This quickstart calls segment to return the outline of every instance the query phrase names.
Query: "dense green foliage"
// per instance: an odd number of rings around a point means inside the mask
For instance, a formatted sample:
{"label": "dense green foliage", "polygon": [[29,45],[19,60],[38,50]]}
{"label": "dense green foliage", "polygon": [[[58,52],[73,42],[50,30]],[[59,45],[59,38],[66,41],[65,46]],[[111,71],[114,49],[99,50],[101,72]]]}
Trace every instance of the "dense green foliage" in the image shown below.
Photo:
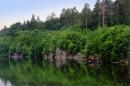
{"label": "dense green foliage", "polygon": [[81,51],[84,47],[86,39],[85,38],[82,34],[81,32],[71,31],[64,31],[60,33],[59,38],[60,36],[59,43],[59,47],[60,45],[59,49],[60,48],[67,51],[72,54],[74,54]]}
{"label": "dense green foliage", "polygon": [[100,29],[94,32],[92,33],[94,34],[90,34],[89,38],[91,39],[86,43],[85,50],[86,48],[86,54],[88,55],[92,55],[97,54],[101,56],[104,60],[115,60],[124,59],[128,57],[129,48],[130,44],[130,36],[129,31],[130,33],[130,29],[129,27],[121,26],[115,26],[115,27]]}
{"label": "dense green foliage", "polygon": [[[98,54],[102,59],[107,60],[115,60],[124,59],[128,57],[130,42],[130,36],[129,31],[130,33],[130,27],[126,26],[113,26],[115,27],[107,28],[103,28],[93,31],[84,31],[77,28],[79,27],[72,27],[68,29],[63,28],[63,30],[55,31],[45,31],[45,32],[37,30],[33,31],[21,31],[17,33],[15,37],[6,36],[0,37],[0,50],[1,55],[5,55],[7,59],[10,53],[21,52],[24,56],[26,58],[30,58],[36,59],[46,53],[55,52],[57,48],[64,50],[69,53],[71,54],[82,53],[86,58],[92,55],[93,56],[96,54]],[[5,57],[1,57],[1,59],[5,59]]]}

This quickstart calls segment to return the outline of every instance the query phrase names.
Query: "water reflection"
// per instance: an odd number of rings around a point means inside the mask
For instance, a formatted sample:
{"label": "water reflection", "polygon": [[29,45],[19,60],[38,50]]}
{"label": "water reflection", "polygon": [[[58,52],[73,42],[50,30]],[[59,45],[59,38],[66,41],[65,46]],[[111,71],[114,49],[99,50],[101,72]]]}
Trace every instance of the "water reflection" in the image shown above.
{"label": "water reflection", "polygon": [[105,65],[107,64],[103,65],[105,64],[89,64],[87,67],[88,71],[92,74],[95,74],[97,76],[103,75],[106,76],[111,80],[115,81],[119,83],[123,83],[128,86],[130,86],[130,70],[128,65],[126,65],[120,64],[122,65],[118,64],[113,64],[115,65],[111,64]]}
{"label": "water reflection", "polygon": [[[88,71],[91,75],[95,75],[96,77],[105,76],[109,78],[109,80],[111,80],[115,82],[116,82],[123,84],[121,83],[125,84],[122,86],[130,86],[130,70],[128,66],[129,65],[122,65],[116,64],[112,65],[114,64],[108,64],[108,65],[93,63],[95,64],[88,64],[86,67]],[[13,82],[11,85],[11,81],[9,81],[6,79],[2,78],[1,80],[0,78],[0,86],[53,86],[55,85],[53,84],[49,85],[37,85],[31,84],[29,85],[25,84],[27,85],[23,84],[25,85],[22,84],[22,85],[19,83],[20,84],[15,84],[18,82]],[[59,86],[60,85],[56,85],[55,86]]]}

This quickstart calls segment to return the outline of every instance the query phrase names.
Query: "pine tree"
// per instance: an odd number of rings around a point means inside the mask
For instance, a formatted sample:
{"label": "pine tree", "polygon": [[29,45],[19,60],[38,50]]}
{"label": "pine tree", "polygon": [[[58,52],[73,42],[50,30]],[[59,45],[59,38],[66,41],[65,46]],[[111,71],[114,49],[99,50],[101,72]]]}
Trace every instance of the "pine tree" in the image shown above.
{"label": "pine tree", "polygon": [[60,16],[60,20],[62,24],[63,25],[67,26],[71,26],[77,24],[79,21],[79,17],[78,19],[79,14],[77,9],[76,8],[76,7],[73,8],[63,9],[61,15]]}
{"label": "pine tree", "polygon": [[114,4],[115,6],[115,8],[114,12],[115,10],[116,20],[116,24],[129,24],[130,22],[130,8],[129,10],[130,4],[130,0],[116,0]]}
{"label": "pine tree", "polygon": [[36,23],[35,15],[33,14],[31,19],[31,23]]}
{"label": "pine tree", "polygon": [[126,24],[130,25],[130,0],[126,0],[125,3],[126,3],[125,8],[126,18],[125,16],[126,20]]}
{"label": "pine tree", "polygon": [[104,17],[105,15],[105,21],[104,21],[107,26],[115,25],[114,24],[114,12],[113,7],[114,9],[114,5],[112,1],[113,0],[104,0],[104,11],[105,9],[104,13],[105,11]]}
{"label": "pine tree", "polygon": [[81,16],[81,22],[82,22],[81,26],[84,28],[91,28],[92,26],[91,20],[91,16],[92,12],[89,6],[90,5],[86,3],[82,11]]}
{"label": "pine tree", "polygon": [[93,28],[96,28],[101,26],[101,20],[100,16],[101,16],[100,4],[100,0],[97,0],[97,1],[93,10],[92,15],[92,20]]}

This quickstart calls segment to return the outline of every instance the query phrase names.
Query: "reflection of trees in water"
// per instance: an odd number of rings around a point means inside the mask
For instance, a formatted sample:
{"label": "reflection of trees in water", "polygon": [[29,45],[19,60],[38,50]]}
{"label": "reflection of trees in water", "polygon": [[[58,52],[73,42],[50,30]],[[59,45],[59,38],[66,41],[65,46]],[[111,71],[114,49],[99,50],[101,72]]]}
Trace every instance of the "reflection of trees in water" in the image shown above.
{"label": "reflection of trees in water", "polygon": [[39,84],[35,83],[33,84],[14,84],[11,86],[63,86],[58,84],[53,83],[45,84]]}
{"label": "reflection of trees in water", "polygon": [[91,63],[93,64],[88,64],[89,68],[90,68],[95,71],[96,70],[100,70],[101,68],[101,64],[95,63]]}
{"label": "reflection of trees in water", "polygon": [[[87,68],[88,73],[89,73],[96,76],[97,79],[99,75],[99,77],[102,76],[108,77],[108,80],[111,80],[115,82],[121,83],[128,84],[128,86],[130,85],[130,64],[129,66],[127,65],[119,65],[115,64],[115,65],[110,64],[106,65],[94,63],[95,64],[88,64],[86,70]],[[14,85],[9,85],[8,80],[9,79],[4,78],[6,79],[2,79],[2,81],[4,85],[5,86],[41,86],[43,85],[38,85],[38,83],[32,84],[31,85],[23,84],[11,81],[13,84]],[[80,67],[79,67],[75,64],[76,65],[69,64],[68,66],[72,65],[71,66],[75,68],[73,69],[78,69],[77,72],[82,74],[79,75],[81,75],[85,76],[84,75],[80,69]],[[52,85],[45,85],[48,86],[54,86],[54,84]],[[59,86],[61,85],[57,85],[55,86]],[[100,78],[103,79],[105,78]],[[73,63],[72,61],[71,63]],[[126,84],[125,86],[127,86]]]}
{"label": "reflection of trees in water", "polygon": [[130,82],[129,75],[129,71],[128,66],[124,66],[120,67],[120,69],[119,73],[121,80],[123,80],[127,82],[128,84]]}
{"label": "reflection of trees in water", "polygon": [[[130,80],[130,59],[129,57],[128,68],[129,80]],[[130,85],[130,81],[129,82]]]}
{"label": "reflection of trees in water", "polygon": [[107,76],[109,79],[119,83],[126,83],[130,85],[130,66],[128,69],[128,65],[122,65],[116,64],[118,65],[114,64],[116,65],[111,64],[105,65],[107,64],[103,65],[105,64],[99,64],[93,63],[95,64],[89,64],[87,68],[88,68],[88,70],[92,75],[92,73],[95,74],[95,75],[100,77],[101,76]]}

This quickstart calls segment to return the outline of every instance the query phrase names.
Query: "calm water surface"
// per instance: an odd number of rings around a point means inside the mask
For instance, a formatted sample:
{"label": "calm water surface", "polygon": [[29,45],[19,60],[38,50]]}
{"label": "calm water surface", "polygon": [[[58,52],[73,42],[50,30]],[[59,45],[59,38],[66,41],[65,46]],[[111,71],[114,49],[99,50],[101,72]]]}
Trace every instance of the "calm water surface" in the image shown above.
{"label": "calm water surface", "polygon": [[[130,67],[127,65],[115,65],[117,64],[112,65],[108,65],[94,64],[89,64],[88,66],[87,64],[87,69],[88,69],[90,74],[97,76],[103,75],[108,77],[108,78],[113,80],[114,81],[118,82],[119,83],[124,83],[125,86],[130,86]],[[13,83],[7,79],[6,80],[3,76],[1,79],[0,77],[0,86],[32,86],[30,85],[18,85],[14,84],[14,81]]]}

